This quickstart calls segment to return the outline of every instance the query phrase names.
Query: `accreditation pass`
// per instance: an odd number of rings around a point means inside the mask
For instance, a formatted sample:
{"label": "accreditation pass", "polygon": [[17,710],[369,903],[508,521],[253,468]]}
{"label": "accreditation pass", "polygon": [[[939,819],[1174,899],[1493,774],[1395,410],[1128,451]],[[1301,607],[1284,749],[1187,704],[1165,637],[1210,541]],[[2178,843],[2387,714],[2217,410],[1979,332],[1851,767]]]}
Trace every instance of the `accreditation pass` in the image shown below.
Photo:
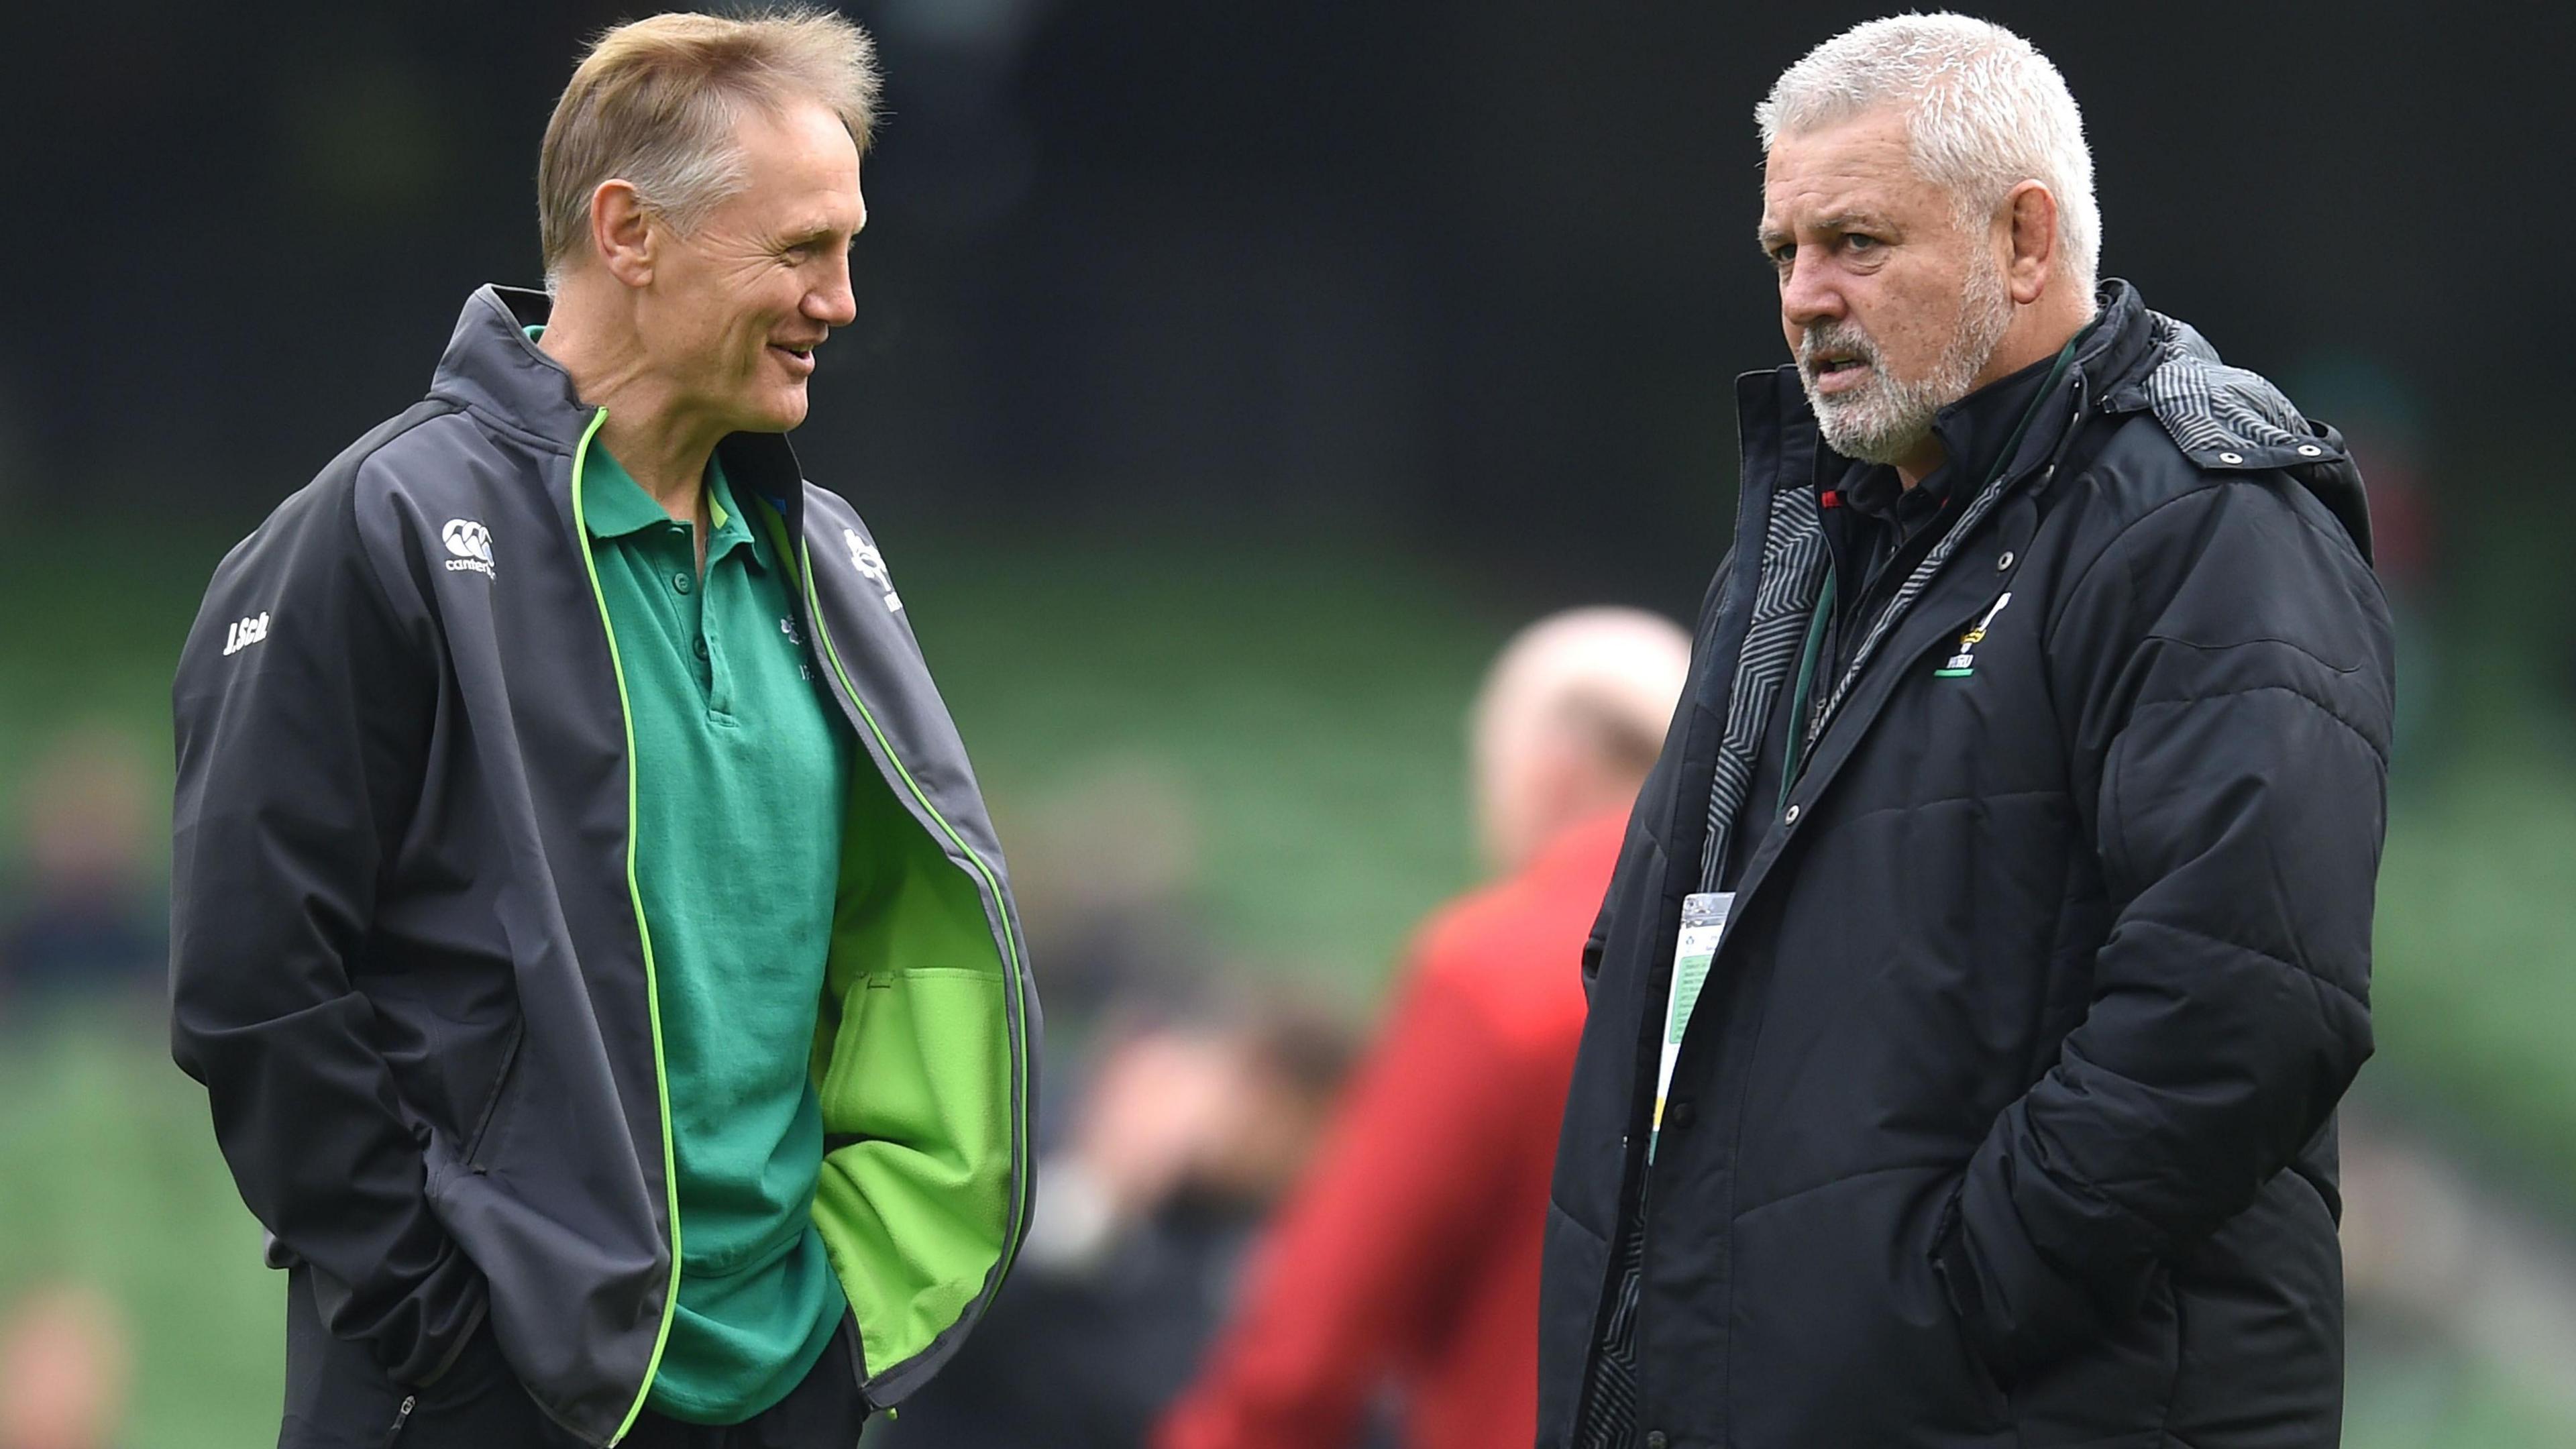
{"label": "accreditation pass", "polygon": [[1732,908],[1734,892],[1689,893],[1683,900],[1662,1038],[1654,1107],[1647,1158],[1652,1161],[1682,1040]]}

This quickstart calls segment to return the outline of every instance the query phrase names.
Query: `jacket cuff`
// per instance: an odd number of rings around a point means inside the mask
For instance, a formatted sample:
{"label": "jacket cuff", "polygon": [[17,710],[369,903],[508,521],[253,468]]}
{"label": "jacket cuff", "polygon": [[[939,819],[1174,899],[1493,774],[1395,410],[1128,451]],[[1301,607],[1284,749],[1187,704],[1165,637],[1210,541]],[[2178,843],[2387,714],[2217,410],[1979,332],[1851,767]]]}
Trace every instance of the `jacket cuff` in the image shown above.
{"label": "jacket cuff", "polygon": [[363,1343],[394,1384],[415,1388],[424,1386],[451,1367],[488,1312],[488,1285],[470,1258],[451,1240],[442,1246],[430,1270],[382,1308],[369,1301],[377,1285],[369,1285],[367,1299],[316,1266],[310,1270],[319,1319],[335,1336]]}

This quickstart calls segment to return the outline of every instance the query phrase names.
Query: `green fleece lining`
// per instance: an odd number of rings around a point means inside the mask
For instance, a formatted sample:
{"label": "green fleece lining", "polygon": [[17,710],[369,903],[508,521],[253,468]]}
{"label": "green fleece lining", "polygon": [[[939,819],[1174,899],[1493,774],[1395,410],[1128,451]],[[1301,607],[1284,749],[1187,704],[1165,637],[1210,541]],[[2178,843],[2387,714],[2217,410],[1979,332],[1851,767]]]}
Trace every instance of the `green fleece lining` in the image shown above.
{"label": "green fleece lining", "polygon": [[1013,1255],[1014,1185],[1024,1149],[1013,1119],[1023,1069],[1010,1036],[1022,1009],[1015,974],[1017,951],[1006,921],[998,938],[985,912],[977,877],[1000,899],[999,882],[929,801],[877,726],[822,624],[809,549],[791,547],[780,518],[759,508],[804,588],[818,644],[884,760],[977,874],[966,875],[899,800],[882,772],[854,771],[838,897],[814,1062],[827,1145],[813,1210],[818,1231],[851,1304],[869,1374],[879,1376],[923,1353],[976,1299],[989,1275]]}
{"label": "green fleece lining", "polygon": [[881,777],[854,780],[818,1048],[823,1049],[818,1084],[828,1144],[812,1210],[827,1253],[843,1281],[872,1371],[893,1367],[920,1353],[973,1302],[1008,1233],[1012,1153],[1004,971],[977,892],[888,792]]}

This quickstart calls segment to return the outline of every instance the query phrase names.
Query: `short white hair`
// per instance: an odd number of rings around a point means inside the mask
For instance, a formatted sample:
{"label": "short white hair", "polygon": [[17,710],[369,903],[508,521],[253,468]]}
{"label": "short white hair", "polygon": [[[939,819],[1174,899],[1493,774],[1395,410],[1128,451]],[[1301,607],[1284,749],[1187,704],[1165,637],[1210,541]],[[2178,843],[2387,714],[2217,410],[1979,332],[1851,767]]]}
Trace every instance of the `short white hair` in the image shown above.
{"label": "short white hair", "polygon": [[2000,25],[1953,13],[1899,15],[1862,23],[1824,42],[1784,71],[1754,113],[1766,153],[1782,136],[1814,131],[1891,104],[1906,105],[1912,159],[1923,176],[1955,197],[1963,225],[1983,228],[2015,186],[2034,179],[2047,186],[2058,207],[2058,242],[2071,280],[2090,304],[2099,264],[2100,225],[2081,113],[2058,69],[2027,40]]}

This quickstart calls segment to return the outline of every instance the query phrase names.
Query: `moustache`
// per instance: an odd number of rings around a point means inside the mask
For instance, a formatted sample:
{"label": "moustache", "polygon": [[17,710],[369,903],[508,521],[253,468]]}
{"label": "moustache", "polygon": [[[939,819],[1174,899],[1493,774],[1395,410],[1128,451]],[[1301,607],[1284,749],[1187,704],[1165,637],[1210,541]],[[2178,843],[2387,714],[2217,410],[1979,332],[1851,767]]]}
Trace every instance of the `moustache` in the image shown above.
{"label": "moustache", "polygon": [[1827,323],[1807,330],[1802,337],[1795,357],[1801,371],[1811,382],[1826,362],[1845,361],[1879,371],[1880,360],[1873,341],[1857,326],[1846,323]]}

